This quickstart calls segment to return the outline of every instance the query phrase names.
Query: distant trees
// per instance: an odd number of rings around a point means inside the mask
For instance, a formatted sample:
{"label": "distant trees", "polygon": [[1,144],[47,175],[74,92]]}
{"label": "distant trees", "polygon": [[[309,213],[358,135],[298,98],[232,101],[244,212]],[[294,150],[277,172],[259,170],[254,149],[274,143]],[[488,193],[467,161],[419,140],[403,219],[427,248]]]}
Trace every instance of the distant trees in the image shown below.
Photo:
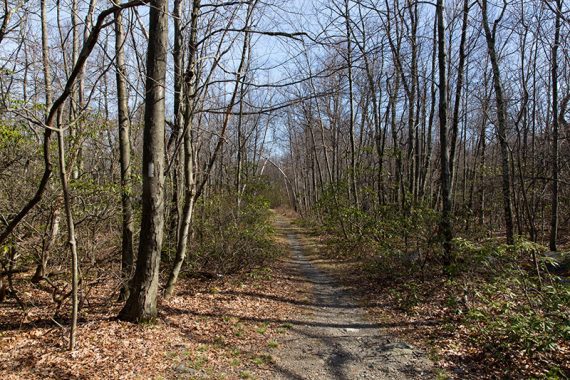
{"label": "distant trees", "polygon": [[[489,4],[487,0],[438,2],[434,5],[394,0],[380,3],[365,1],[322,4],[322,14],[330,14],[320,33],[321,50],[297,65],[311,64],[311,86],[299,85],[299,92],[311,91],[315,96],[288,110],[285,125],[292,130],[285,133],[291,155],[285,161],[286,173],[293,181],[301,212],[335,218],[346,235],[346,219],[359,214],[381,219],[387,207],[411,218],[428,206],[438,210],[443,263],[451,264],[454,237],[466,233],[500,233],[508,244],[514,244],[517,235],[527,236],[533,241],[548,241],[554,250],[560,212],[568,216],[568,190],[560,179],[560,173],[568,170],[560,139],[561,89],[568,90],[567,59],[563,64],[557,52],[564,44],[569,29],[563,15],[568,11],[564,3]],[[342,196],[352,192],[354,182],[360,195],[358,203]],[[350,61],[338,60],[334,54],[338,51],[351,56]],[[355,149],[352,148],[351,125],[355,125]],[[323,133],[315,134],[315,125],[321,125]],[[540,37],[541,33],[552,35],[550,41]],[[404,230],[403,240],[414,238]]]}

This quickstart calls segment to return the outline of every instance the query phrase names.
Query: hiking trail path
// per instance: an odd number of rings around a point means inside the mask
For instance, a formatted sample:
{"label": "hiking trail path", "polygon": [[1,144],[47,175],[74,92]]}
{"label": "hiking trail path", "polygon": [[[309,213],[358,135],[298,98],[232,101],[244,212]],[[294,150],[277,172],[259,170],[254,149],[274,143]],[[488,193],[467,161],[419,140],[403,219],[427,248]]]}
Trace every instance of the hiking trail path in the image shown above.
{"label": "hiking trail path", "polygon": [[425,353],[393,337],[382,324],[371,321],[364,308],[359,305],[349,290],[340,284],[331,276],[317,266],[314,258],[307,255],[301,240],[286,217],[276,214],[275,224],[279,233],[288,241],[290,253],[284,275],[293,280],[307,282],[311,285],[311,294],[307,295],[310,301],[298,302],[300,312],[294,317],[299,323],[292,324],[287,333],[281,340],[279,349],[271,352],[274,361],[270,376],[275,379],[423,379],[435,378],[433,365]]}

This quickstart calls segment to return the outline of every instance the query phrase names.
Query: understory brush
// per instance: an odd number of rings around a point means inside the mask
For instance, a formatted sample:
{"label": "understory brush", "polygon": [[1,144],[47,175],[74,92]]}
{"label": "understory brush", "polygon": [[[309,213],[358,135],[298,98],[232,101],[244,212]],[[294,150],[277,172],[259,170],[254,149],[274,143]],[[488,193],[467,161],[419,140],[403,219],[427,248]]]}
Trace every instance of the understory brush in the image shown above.
{"label": "understory brush", "polygon": [[193,248],[189,263],[191,271],[221,274],[229,274],[244,270],[249,270],[266,262],[280,253],[279,249],[273,240],[274,230],[270,222],[271,214],[269,207],[269,201],[264,197],[253,192],[245,193],[238,206],[235,195],[223,193],[210,196],[207,200],[199,204],[198,214],[194,224],[193,235],[191,242]]}
{"label": "understory brush", "polygon": [[570,372],[570,285],[567,278],[560,278],[549,272],[552,265],[544,254],[547,248],[519,237],[513,245],[507,245],[498,239],[474,234],[453,239],[453,264],[444,270],[441,259],[442,254],[438,231],[439,214],[427,205],[409,205],[407,212],[398,212],[398,207],[384,206],[365,211],[338,202],[331,193],[321,200],[317,215],[321,222],[318,226],[328,253],[335,257],[357,259],[358,267],[352,269],[351,280],[359,276],[369,298],[386,300],[395,313],[405,318],[435,321],[435,326],[416,338],[434,343],[438,351],[442,352],[448,366],[466,368],[475,378],[480,375],[490,376],[505,377],[565,378]]}
{"label": "understory brush", "polygon": [[[520,238],[511,246],[490,242],[480,245],[457,238],[457,258],[466,258],[458,275],[451,285],[460,281],[465,285],[463,289],[465,301],[463,317],[460,321],[465,325],[470,343],[498,362],[514,365],[522,363],[529,368],[541,368],[544,375],[564,370],[570,371],[568,353],[570,338],[570,287],[563,279],[548,273],[545,260],[539,256],[546,248]],[[454,289],[450,287],[447,291],[454,295]],[[460,313],[457,309],[451,312]]]}
{"label": "understory brush", "polygon": [[325,237],[329,252],[339,257],[350,257],[363,259],[366,264],[366,268],[374,272],[380,271],[398,276],[402,274],[402,263],[407,268],[412,269],[412,264],[422,266],[427,262],[437,260],[440,255],[440,250],[437,230],[439,214],[426,204],[419,204],[414,207],[410,206],[406,212],[401,212],[398,205],[382,205],[365,211],[342,200],[333,192],[328,192],[319,202],[317,212],[320,219],[319,229]]}

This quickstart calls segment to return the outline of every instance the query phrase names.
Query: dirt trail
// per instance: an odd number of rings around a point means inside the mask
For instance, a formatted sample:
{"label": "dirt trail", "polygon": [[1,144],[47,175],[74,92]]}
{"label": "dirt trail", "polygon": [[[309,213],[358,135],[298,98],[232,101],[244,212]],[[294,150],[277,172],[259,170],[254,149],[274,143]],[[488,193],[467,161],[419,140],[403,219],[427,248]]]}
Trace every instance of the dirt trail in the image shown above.
{"label": "dirt trail", "polygon": [[393,338],[382,324],[368,321],[365,310],[357,305],[348,290],[337,283],[334,279],[317,267],[315,263],[305,255],[301,242],[286,218],[276,215],[276,224],[280,232],[287,238],[291,253],[287,276],[293,279],[310,283],[312,291],[307,302],[299,302],[299,313],[294,318],[300,322],[292,325],[288,333],[281,341],[279,349],[271,352],[274,360],[271,378],[280,379],[420,379],[433,378],[433,366],[424,353],[407,344]]}

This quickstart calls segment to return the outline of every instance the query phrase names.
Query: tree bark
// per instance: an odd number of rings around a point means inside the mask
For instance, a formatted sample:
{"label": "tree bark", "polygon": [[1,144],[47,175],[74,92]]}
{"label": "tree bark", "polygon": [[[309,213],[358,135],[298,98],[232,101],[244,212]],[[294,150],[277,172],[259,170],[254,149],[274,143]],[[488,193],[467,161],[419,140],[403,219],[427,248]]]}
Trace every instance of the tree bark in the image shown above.
{"label": "tree bark", "polygon": [[506,3],[504,3],[503,8],[499,17],[493,24],[492,31],[489,24],[487,10],[487,0],[481,0],[483,26],[492,68],[497,111],[497,132],[499,140],[501,158],[502,176],[502,188],[504,215],[507,244],[514,244],[514,238],[511,193],[511,177],[509,161],[509,154],[507,138],[507,117],[506,104],[504,99],[499,64],[495,45],[496,29],[505,11]]}
{"label": "tree bark", "polygon": [[447,88],[446,65],[445,29],[443,13],[444,7],[444,0],[438,0],[436,7],[437,29],[438,53],[438,62],[439,76],[438,80],[439,90],[438,111],[439,121],[440,143],[441,177],[441,190],[443,207],[440,227],[443,239],[444,257],[444,266],[449,267],[452,263],[452,240],[453,236],[452,229],[451,213],[452,209],[451,188],[451,176],[447,135],[448,131],[447,122]]}
{"label": "tree bark", "polygon": [[560,42],[561,16],[562,14],[562,0],[556,0],[555,32],[554,41],[552,48],[551,65],[552,89],[552,148],[551,159],[552,170],[551,217],[550,228],[549,247],[551,251],[557,251],[558,224],[559,188],[558,178],[559,174],[559,136],[558,85],[558,49]]}
{"label": "tree bark", "polygon": [[168,42],[168,27],[167,0],[152,0],[150,4],[149,19],[149,39],[147,55],[147,68],[146,91],[143,142],[143,172],[142,217],[137,264],[131,287],[131,293],[119,315],[119,319],[134,322],[152,322],[157,316],[157,300],[159,276],[160,257],[162,246],[164,218],[164,188],[165,84]]}
{"label": "tree bark", "polygon": [[72,258],[71,270],[72,278],[72,290],[71,295],[72,303],[71,322],[69,346],[69,350],[73,351],[75,349],[78,314],[79,310],[78,305],[79,267],[74,223],[71,205],[71,198],[68,185],[68,180],[66,171],[65,154],[64,131],[60,128],[57,133],[58,139],[59,163],[60,178],[62,187],[68,234],[68,243]]}
{"label": "tree bark", "polygon": [[349,175],[350,181],[350,189],[349,193],[352,193],[352,199],[348,199],[354,201],[356,207],[359,208],[359,200],[357,182],[357,174],[355,138],[355,118],[354,103],[353,84],[352,39],[352,33],[350,23],[350,13],[349,0],[345,0],[344,11],[347,45],[347,55],[346,59],[347,67],[348,84],[349,108],[349,126],[350,148],[350,171]]}
{"label": "tree bark", "polygon": [[129,282],[132,276],[134,260],[133,240],[134,230],[134,222],[131,198],[132,189],[131,174],[130,151],[130,125],[128,105],[128,99],[124,48],[125,38],[122,22],[122,16],[120,11],[115,12],[115,43],[116,65],[116,76],[118,111],[119,143],[121,176],[122,232],[122,236],[121,267],[123,284],[121,289],[120,300],[126,300],[129,295]]}

